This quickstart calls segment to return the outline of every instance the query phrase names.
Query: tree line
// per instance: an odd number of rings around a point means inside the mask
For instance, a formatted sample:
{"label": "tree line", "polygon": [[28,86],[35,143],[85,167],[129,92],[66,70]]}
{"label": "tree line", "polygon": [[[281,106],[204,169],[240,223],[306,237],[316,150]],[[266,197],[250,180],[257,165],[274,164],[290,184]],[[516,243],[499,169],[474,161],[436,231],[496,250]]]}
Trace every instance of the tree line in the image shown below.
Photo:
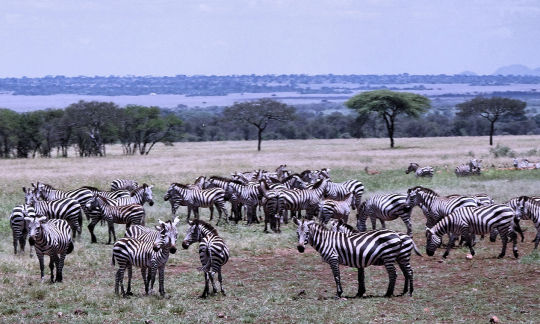
{"label": "tree line", "polygon": [[499,134],[540,134],[540,114],[526,116],[526,102],[514,99],[494,97],[490,98],[478,97],[457,105],[456,112],[430,110],[429,99],[415,94],[385,90],[366,91],[352,98],[344,104],[326,103],[292,106],[270,99],[263,99],[235,104],[228,107],[192,108],[185,107],[174,110],[136,105],[122,107],[110,102],[81,101],[62,109],[50,109],[21,113],[6,109],[0,109],[0,158],[50,157],[54,156],[67,157],[71,147],[79,157],[106,156],[106,144],[119,143],[125,155],[147,155],[158,142],[168,144],[179,141],[257,140],[260,151],[262,139],[326,139],[343,138],[386,137],[390,138],[390,146],[394,147],[394,138],[405,137],[468,136],[490,135],[490,144],[493,144],[493,136]]}

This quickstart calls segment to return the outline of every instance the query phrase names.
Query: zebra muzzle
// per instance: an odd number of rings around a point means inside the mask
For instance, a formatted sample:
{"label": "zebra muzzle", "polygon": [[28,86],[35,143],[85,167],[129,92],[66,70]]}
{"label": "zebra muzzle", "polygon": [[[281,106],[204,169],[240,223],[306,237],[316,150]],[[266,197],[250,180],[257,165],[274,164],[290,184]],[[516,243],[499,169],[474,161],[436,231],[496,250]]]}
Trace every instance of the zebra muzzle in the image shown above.
{"label": "zebra muzzle", "polygon": [[171,254],[175,254],[177,250],[176,246],[172,245],[174,246],[171,246],[170,251]]}
{"label": "zebra muzzle", "polygon": [[188,249],[189,245],[186,241],[183,241],[182,244],[182,248],[184,249]]}
{"label": "zebra muzzle", "polygon": [[305,250],[305,246],[300,244],[296,246],[298,247],[297,248],[300,253],[303,253]]}
{"label": "zebra muzzle", "polygon": [[32,246],[34,246],[35,242],[35,239],[32,237],[30,237],[29,240],[29,244]]}
{"label": "zebra muzzle", "polygon": [[152,200],[150,200],[149,203],[150,206],[153,206],[154,205],[154,201]]}

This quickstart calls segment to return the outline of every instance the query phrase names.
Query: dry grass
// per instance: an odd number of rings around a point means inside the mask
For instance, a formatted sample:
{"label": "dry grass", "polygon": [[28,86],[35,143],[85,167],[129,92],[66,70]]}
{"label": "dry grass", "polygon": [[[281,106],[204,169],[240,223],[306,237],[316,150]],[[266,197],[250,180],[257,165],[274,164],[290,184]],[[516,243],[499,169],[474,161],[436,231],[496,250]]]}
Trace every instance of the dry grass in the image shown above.
{"label": "dry grass", "polygon": [[[285,162],[294,171],[312,168],[330,167],[336,180],[355,178],[365,182],[367,196],[375,192],[401,192],[417,184],[426,185],[444,194],[488,192],[499,202],[520,194],[539,194],[540,170],[518,171],[489,169],[480,177],[456,178],[452,168],[474,156],[483,159],[486,166],[511,165],[511,159],[490,157],[486,137],[460,137],[456,138],[397,139],[398,149],[388,149],[388,139],[280,141],[263,141],[263,152],[255,152],[256,142],[178,143],[173,146],[160,146],[148,156],[123,157],[119,146],[109,147],[107,158],[85,158],[18,160],[0,160],[0,167],[0,235],[0,322],[139,322],[150,319],[156,322],[342,322],[487,322],[492,314],[507,322],[535,322],[540,314],[537,297],[540,257],[532,248],[533,226],[525,222],[526,242],[518,245],[523,257],[518,260],[508,257],[502,260],[493,259],[500,248],[500,243],[479,242],[474,262],[465,261],[466,250],[454,250],[446,263],[438,263],[436,258],[413,258],[416,288],[414,297],[332,300],[335,289],[329,268],[311,248],[304,256],[295,251],[295,235],[292,226],[284,226],[283,234],[262,234],[262,226],[228,225],[218,228],[230,246],[232,258],[223,270],[227,297],[217,296],[205,301],[196,298],[202,291],[203,278],[195,269],[199,266],[196,247],[180,251],[172,257],[166,271],[166,290],[169,298],[143,297],[139,272],[134,271],[135,298],[121,299],[113,295],[114,270],[110,265],[111,246],[104,245],[107,229],[97,226],[98,244],[90,244],[87,230],[66,262],[63,284],[40,284],[37,259],[13,255],[7,216],[14,205],[22,202],[21,187],[40,180],[61,188],[73,188],[90,185],[106,188],[112,179],[126,177],[154,184],[157,204],[147,208],[150,225],[156,218],[169,218],[169,206],[160,198],[171,181],[191,182],[199,175],[226,175],[233,171],[260,168],[271,170]],[[500,136],[495,141],[521,154],[540,147],[540,136]],[[383,268],[372,267],[367,270],[366,283],[369,295],[383,295],[388,281]],[[418,179],[403,172],[411,161],[436,167],[438,171],[433,179]],[[345,294],[351,296],[356,288],[356,272],[349,268],[342,268]],[[423,215],[416,209],[413,215],[415,241],[423,249]],[[388,224],[392,228],[404,232],[405,225],[398,221]],[[381,173],[369,176],[363,171],[366,166]],[[179,230],[181,240],[186,225],[180,225]],[[123,228],[117,226],[117,231],[123,236]],[[401,289],[401,276],[396,289]]]}

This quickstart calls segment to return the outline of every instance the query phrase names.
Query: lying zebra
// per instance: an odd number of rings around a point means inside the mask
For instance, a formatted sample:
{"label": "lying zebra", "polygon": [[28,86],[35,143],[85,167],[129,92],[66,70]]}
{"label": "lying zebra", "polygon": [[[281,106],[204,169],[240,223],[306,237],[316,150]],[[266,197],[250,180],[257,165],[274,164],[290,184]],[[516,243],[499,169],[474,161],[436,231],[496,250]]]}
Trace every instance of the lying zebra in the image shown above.
{"label": "lying zebra", "polygon": [[364,281],[364,268],[371,265],[384,265],[389,275],[389,285],[385,297],[392,297],[397,276],[394,264],[396,261],[405,277],[405,285],[403,291],[403,295],[408,292],[412,296],[413,288],[413,271],[410,265],[410,257],[413,246],[410,237],[405,238],[400,234],[390,230],[379,230],[349,235],[338,232],[331,232],[323,226],[312,221],[292,219],[297,226],[298,243],[297,248],[300,253],[304,252],[306,244],[310,244],[318,251],[325,262],[329,263],[333,273],[337,288],[337,298],[340,298],[343,292],[340,279],[339,264],[358,268],[358,291],[355,297],[361,297],[366,292]]}
{"label": "lying zebra", "polygon": [[434,171],[433,167],[430,166],[420,167],[418,163],[415,163],[411,162],[408,167],[408,169],[404,172],[407,174],[411,173],[409,172],[414,172],[416,177],[433,177]]}

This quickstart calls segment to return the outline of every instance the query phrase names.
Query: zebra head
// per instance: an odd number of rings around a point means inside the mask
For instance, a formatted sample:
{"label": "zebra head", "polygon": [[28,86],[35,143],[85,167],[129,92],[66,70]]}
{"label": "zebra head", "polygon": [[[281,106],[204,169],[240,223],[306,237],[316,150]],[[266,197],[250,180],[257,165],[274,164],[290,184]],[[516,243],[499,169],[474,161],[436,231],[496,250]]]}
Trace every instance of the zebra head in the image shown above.
{"label": "zebra head", "polygon": [[186,234],[182,244],[183,249],[188,249],[190,245],[196,242],[200,241],[202,232],[198,222],[190,221],[188,223],[189,226],[186,232]]}
{"label": "zebra head", "polygon": [[515,216],[517,220],[519,220],[528,214],[528,210],[530,207],[528,203],[526,203],[530,201],[530,199],[528,196],[521,196],[517,198],[517,202],[515,204],[517,205],[515,209]]}
{"label": "zebra head", "polygon": [[[143,202],[148,201],[150,206],[153,206],[154,202],[153,199],[153,195],[152,191],[153,185],[150,185],[150,186],[145,183],[144,183],[141,188],[142,188],[142,203],[145,203]],[[136,191],[132,191],[130,196],[134,196]]]}
{"label": "zebra head", "polygon": [[38,196],[35,189],[33,190],[30,188],[23,187],[22,189],[25,195],[25,204],[32,206],[34,206],[36,201],[38,201]]}
{"label": "zebra head", "polygon": [[309,241],[310,233],[310,226],[314,224],[314,221],[308,221],[304,220],[298,221],[298,219],[294,218],[293,219],[294,224],[298,226],[297,230],[298,242],[297,248],[300,253],[303,253],[305,250],[305,245],[307,245]]}
{"label": "zebra head", "polygon": [[440,247],[442,242],[441,237],[436,234],[431,228],[426,228],[426,252],[428,256],[433,256],[436,250],[436,249]]}
{"label": "zebra head", "polygon": [[418,169],[419,165],[416,163],[410,162],[410,163],[407,170],[404,172],[407,174],[411,173],[409,172],[414,172]]}
{"label": "zebra head", "polygon": [[422,197],[420,193],[420,191],[424,188],[420,187],[415,187],[414,188],[410,188],[407,192],[406,205],[412,208],[413,207],[420,204],[420,201]]}
{"label": "zebra head", "polygon": [[46,216],[42,216],[37,218],[35,217],[25,217],[24,220],[26,221],[28,228],[29,241],[30,245],[34,245],[36,241],[36,238],[41,235],[42,229],[42,224],[46,222],[47,221],[47,217]]}
{"label": "zebra head", "polygon": [[365,214],[366,214],[366,201],[363,201],[358,208],[357,213],[357,228],[360,232],[364,232],[367,231],[366,221],[367,217]]}
{"label": "zebra head", "polygon": [[179,220],[177,216],[173,221],[169,221],[165,222],[158,220],[160,225],[158,229],[160,232],[160,236],[156,238],[153,248],[156,252],[163,247],[169,247],[172,254],[175,254],[176,250],[176,244],[178,233],[176,226]]}

